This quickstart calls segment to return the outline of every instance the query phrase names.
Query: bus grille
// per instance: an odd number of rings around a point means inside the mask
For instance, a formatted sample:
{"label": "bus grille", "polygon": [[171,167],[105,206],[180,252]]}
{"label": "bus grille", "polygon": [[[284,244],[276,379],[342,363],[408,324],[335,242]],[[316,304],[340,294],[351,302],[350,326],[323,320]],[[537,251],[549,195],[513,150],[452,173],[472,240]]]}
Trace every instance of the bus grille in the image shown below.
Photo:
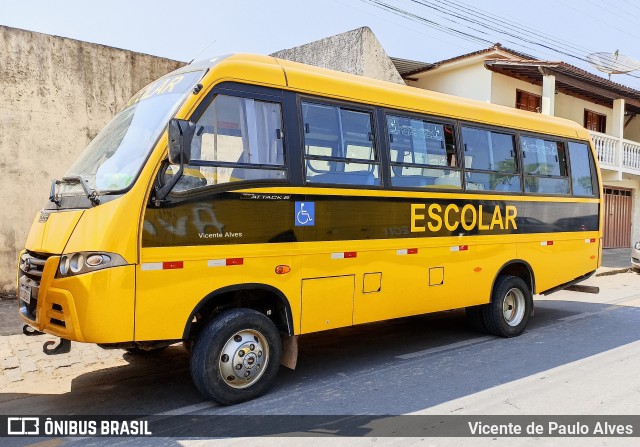
{"label": "bus grille", "polygon": [[31,296],[29,302],[24,301],[21,296],[19,289],[18,294],[20,305],[20,310],[23,316],[34,321],[36,320],[36,312],[39,289],[45,263],[49,255],[26,251],[28,252],[23,253],[20,259],[19,270],[19,286],[26,285],[30,287],[31,291]]}

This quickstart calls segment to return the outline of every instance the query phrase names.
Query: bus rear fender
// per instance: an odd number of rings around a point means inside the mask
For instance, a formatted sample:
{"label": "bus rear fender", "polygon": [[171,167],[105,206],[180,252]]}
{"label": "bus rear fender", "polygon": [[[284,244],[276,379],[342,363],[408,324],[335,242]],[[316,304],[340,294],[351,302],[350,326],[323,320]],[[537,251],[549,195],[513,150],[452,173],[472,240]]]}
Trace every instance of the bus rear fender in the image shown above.
{"label": "bus rear fender", "polygon": [[523,260],[519,259],[514,259],[504,264],[498,271],[498,272],[494,278],[491,289],[492,293],[494,289],[497,278],[502,275],[506,275],[519,277],[525,281],[531,291],[532,294],[535,294],[535,277],[530,264]]}

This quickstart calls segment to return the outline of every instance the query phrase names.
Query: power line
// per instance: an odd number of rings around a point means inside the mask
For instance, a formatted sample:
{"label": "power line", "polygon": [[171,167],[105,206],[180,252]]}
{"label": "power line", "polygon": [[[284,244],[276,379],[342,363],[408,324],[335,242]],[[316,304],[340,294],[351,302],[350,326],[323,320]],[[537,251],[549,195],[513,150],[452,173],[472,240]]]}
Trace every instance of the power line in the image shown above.
{"label": "power line", "polygon": [[496,13],[488,13],[469,4],[462,1],[449,1],[452,5],[472,11],[473,11],[481,17],[500,25],[506,25],[516,31],[524,31],[533,36],[571,48],[581,51],[585,51],[585,48],[575,44],[560,40],[552,36],[540,33],[535,29],[523,24],[518,23]]}
{"label": "power line", "polygon": [[629,32],[627,30],[618,27],[607,22],[603,21],[601,17],[596,17],[584,11],[585,10],[578,9],[568,4],[562,0],[556,0],[557,2],[562,4],[567,7],[581,14],[591,18],[595,20],[599,23],[606,25],[623,33],[635,38],[640,39],[640,36]]}
{"label": "power line", "polygon": [[[444,1],[436,2],[425,0],[408,0],[414,3],[418,3],[443,13],[445,19],[449,15],[461,16],[467,14],[466,18],[471,22],[485,26],[499,34],[506,35],[515,39],[523,40],[529,44],[536,46],[580,60],[584,62],[589,62],[585,56],[592,52],[584,48],[552,37],[548,37],[524,25],[507,20],[496,15],[495,18],[484,13],[483,11],[461,2],[451,1],[448,2]],[[467,12],[457,13],[466,6],[473,12]],[[606,57],[611,63],[616,62],[613,55]],[[449,8],[441,6],[448,3],[455,5]],[[630,70],[636,68],[635,66],[626,66]],[[533,50],[532,46],[524,46],[527,48]],[[576,51],[584,54],[575,54]],[[513,33],[517,31],[520,35]],[[523,34],[529,35],[525,38]],[[625,65],[619,63],[620,67]],[[500,25],[500,29],[495,27]]]}
{"label": "power line", "polygon": [[640,6],[638,6],[638,5],[631,2],[627,0],[621,0],[623,1],[631,6],[636,8],[640,10]]}
{"label": "power line", "polygon": [[485,45],[489,44],[489,45],[494,43],[489,40],[475,36],[466,32],[458,30],[449,26],[443,25],[410,12],[378,0],[360,0],[366,3],[372,4],[380,9],[388,11],[404,17],[415,22],[425,24],[448,34],[476,43],[481,43]]}
{"label": "power line", "polygon": [[[629,16],[633,17],[636,19],[640,19],[637,15],[632,14],[625,10],[624,13],[626,14],[620,14],[616,11],[608,8],[602,5],[591,0],[588,1],[593,4],[597,7],[600,7],[614,15],[621,18],[630,21],[634,21],[630,19],[629,20]],[[621,10],[623,9],[618,7],[620,5],[615,5],[606,0],[600,0],[601,2],[611,6],[614,8],[618,8]]]}
{"label": "power line", "polygon": [[472,51],[471,47],[464,46],[442,38],[436,35],[430,34],[420,30],[404,25],[399,22],[395,21],[389,19],[373,13],[372,12],[338,0],[332,0],[335,2],[351,8],[363,13],[367,14],[382,20],[392,23],[396,25],[415,32],[426,36],[463,49],[467,51]]}
{"label": "power line", "polygon": [[[439,30],[447,32],[455,36],[470,39],[476,43],[493,44],[484,37],[488,35],[486,32],[482,32],[483,37],[477,36],[468,31],[462,32],[450,25],[444,25],[433,20],[427,19],[420,15],[389,4],[380,0],[360,0],[378,8],[401,16],[405,18]],[[571,48],[560,49],[546,42],[539,42],[531,38],[531,36],[523,37],[496,27],[495,24],[486,27],[501,35],[516,39],[516,45],[532,49],[529,45],[522,45],[522,41],[532,45],[588,63],[585,54],[575,54],[575,52],[567,51]],[[486,26],[486,22],[479,20],[479,12],[486,17],[487,14],[476,8],[470,8],[475,11],[471,13],[471,17],[456,13],[456,19],[454,23],[460,25],[459,20],[472,23],[476,26]],[[428,0],[409,0],[410,2],[428,7],[439,14],[445,14],[444,20],[450,19],[451,9],[451,4],[448,8],[442,7],[442,3],[448,3],[444,0],[438,5],[434,7],[433,3],[429,4]],[[517,23],[502,19],[504,23],[509,24],[512,30],[514,26],[524,30],[528,28]],[[626,75],[636,79],[640,77],[628,74]],[[564,45],[563,41],[555,39],[558,42]],[[460,7],[459,3],[453,2],[456,6]],[[580,49],[577,45],[573,49]]]}

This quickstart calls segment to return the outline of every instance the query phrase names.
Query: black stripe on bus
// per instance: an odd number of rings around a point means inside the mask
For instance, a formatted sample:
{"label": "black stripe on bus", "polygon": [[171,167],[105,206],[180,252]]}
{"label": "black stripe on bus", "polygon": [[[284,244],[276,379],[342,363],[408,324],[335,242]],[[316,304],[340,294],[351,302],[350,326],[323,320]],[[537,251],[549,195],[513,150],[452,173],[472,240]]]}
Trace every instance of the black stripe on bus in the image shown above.
{"label": "black stripe on bus", "polygon": [[[204,200],[186,201],[146,210],[142,240],[143,247],[219,245],[319,241],[340,241],[432,237],[598,231],[598,203],[537,201],[401,198],[271,194],[252,194],[236,192],[222,192]],[[296,226],[296,202],[314,203],[313,225]]]}

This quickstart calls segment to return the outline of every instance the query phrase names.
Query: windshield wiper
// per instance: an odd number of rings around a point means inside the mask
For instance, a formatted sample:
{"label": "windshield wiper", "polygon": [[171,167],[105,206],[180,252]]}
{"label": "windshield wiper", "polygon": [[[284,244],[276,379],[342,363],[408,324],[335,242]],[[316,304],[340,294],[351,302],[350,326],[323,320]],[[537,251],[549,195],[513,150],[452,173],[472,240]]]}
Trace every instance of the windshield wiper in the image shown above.
{"label": "windshield wiper", "polygon": [[91,202],[94,206],[100,204],[100,200],[98,196],[97,191],[89,188],[88,184],[88,180],[84,179],[81,175],[71,175],[62,178],[60,182],[73,183],[79,183],[83,189],[87,197]]}

